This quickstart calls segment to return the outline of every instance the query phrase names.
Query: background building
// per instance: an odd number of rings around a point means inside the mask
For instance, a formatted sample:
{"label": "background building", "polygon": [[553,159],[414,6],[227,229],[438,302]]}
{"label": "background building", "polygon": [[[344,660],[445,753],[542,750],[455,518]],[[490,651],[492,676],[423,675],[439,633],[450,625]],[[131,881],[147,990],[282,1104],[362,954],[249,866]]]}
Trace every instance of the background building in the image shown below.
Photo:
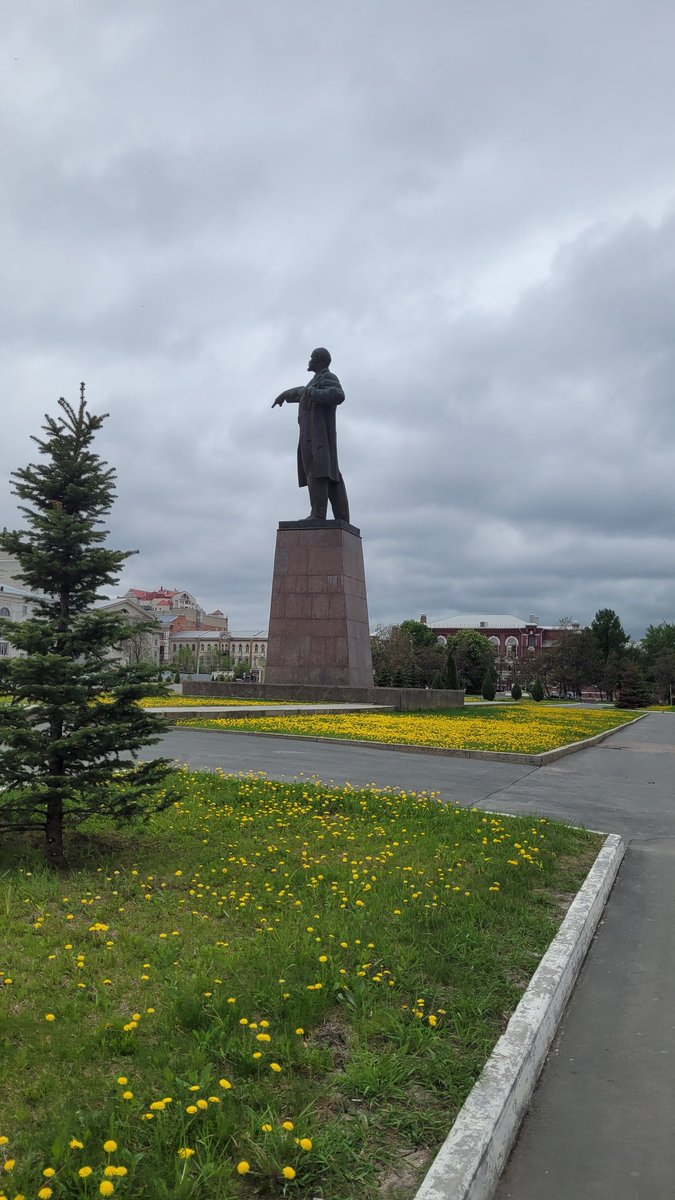
{"label": "background building", "polygon": [[[21,587],[10,583],[0,582],[0,617],[19,622],[25,620],[30,617],[39,598],[38,596]],[[15,648],[4,636],[0,635],[0,657],[21,657],[26,653]]]}
{"label": "background building", "polygon": [[[465,613],[437,619],[429,620],[424,613],[419,620],[440,636],[449,637],[463,629],[476,630],[488,638],[495,646],[495,655],[501,657],[522,657],[529,651],[533,652],[551,647],[563,631],[561,626],[542,626],[537,615],[530,615],[527,621],[513,615],[472,613]],[[579,630],[580,625],[576,622],[572,622],[567,628]]]}
{"label": "background building", "polygon": [[462,630],[474,630],[485,636],[494,646],[497,681],[500,690],[509,687],[516,677],[514,662],[526,656],[552,647],[565,630],[579,631],[581,627],[577,621],[562,625],[541,625],[537,615],[530,614],[527,620],[508,614],[463,613],[431,620],[423,613],[420,620],[436,633],[439,637],[448,638]]}

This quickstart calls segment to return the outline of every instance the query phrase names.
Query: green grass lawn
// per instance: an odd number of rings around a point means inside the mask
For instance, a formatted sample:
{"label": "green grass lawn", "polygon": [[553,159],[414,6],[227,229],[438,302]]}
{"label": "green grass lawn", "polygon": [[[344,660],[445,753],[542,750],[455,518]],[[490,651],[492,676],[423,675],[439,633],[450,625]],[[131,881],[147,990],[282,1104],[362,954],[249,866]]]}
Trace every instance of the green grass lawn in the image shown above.
{"label": "green grass lawn", "polygon": [[38,852],[17,835],[0,849],[0,1156],[0,1195],[67,1198],[113,1194],[135,1200],[273,1200],[281,1196],[360,1200],[411,1195],[477,1076],[599,847],[601,838],[542,820],[504,818],[442,804],[432,795],[181,773],[182,798],[177,806],[126,832],[100,827],[70,835],[70,869],[54,876],[41,867]]}

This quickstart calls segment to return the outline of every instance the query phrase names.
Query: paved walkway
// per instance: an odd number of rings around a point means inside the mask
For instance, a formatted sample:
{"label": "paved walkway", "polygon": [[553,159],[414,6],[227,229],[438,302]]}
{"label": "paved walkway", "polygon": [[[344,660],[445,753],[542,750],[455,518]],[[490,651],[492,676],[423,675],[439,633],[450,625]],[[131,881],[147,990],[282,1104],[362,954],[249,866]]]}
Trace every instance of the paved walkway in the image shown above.
{"label": "paved walkway", "polygon": [[494,1200],[670,1200],[675,1196],[675,714],[651,714],[636,725],[621,729],[604,743],[542,768],[380,751],[375,748],[305,743],[191,731],[173,731],[156,750],[197,767],[220,767],[229,771],[262,770],[279,779],[315,775],[327,781],[434,789],[451,801],[506,812],[533,812],[624,835],[630,845],[602,921],[578,981],[513,1154]]}

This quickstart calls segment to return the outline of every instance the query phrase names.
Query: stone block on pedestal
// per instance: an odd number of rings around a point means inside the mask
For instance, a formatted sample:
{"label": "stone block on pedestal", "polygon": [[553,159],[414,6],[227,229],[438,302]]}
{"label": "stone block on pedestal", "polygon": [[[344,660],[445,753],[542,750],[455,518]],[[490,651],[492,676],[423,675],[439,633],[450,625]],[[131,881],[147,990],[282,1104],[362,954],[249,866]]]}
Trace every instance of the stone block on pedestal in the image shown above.
{"label": "stone block on pedestal", "polygon": [[362,544],[359,530],[345,521],[337,520],[280,522],[277,534],[267,652],[266,683],[293,685],[325,685],[349,687],[373,687],[373,675]]}

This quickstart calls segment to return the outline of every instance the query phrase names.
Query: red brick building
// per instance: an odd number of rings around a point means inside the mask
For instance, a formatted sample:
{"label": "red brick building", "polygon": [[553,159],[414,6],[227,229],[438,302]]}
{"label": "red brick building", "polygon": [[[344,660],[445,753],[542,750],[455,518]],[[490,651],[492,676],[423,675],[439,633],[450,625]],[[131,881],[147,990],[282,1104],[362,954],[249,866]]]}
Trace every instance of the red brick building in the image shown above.
{"label": "red brick building", "polygon": [[[561,626],[548,626],[540,624],[538,616],[530,614],[527,621],[509,614],[463,613],[429,621],[424,613],[419,619],[440,637],[448,638],[465,629],[475,630],[485,636],[494,646],[496,663],[500,677],[500,684],[505,685],[509,677],[509,671],[498,668],[506,666],[505,660],[524,657],[528,653],[544,650],[553,645],[564,630]],[[580,623],[574,622],[566,628],[580,630]]]}

